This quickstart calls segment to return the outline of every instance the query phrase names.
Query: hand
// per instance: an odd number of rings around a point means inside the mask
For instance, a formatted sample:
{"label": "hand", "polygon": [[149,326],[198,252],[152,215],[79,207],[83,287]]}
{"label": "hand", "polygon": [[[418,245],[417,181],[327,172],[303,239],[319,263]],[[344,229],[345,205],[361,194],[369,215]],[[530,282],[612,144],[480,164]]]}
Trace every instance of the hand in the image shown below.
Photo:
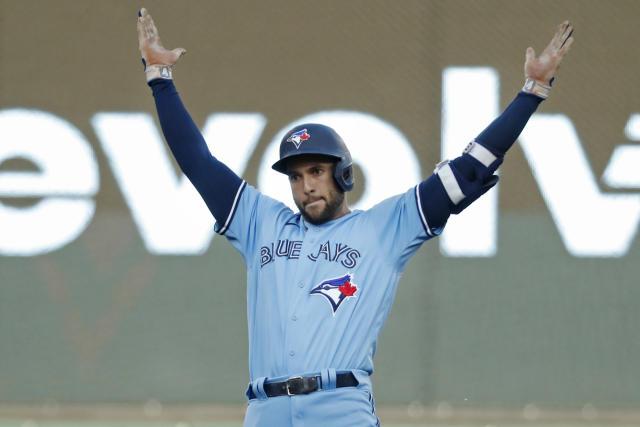
{"label": "hand", "polygon": [[537,59],[533,47],[528,47],[526,51],[526,59],[524,67],[525,78],[529,78],[546,85],[550,85],[559,67],[560,62],[569,49],[574,40],[572,36],[573,32],[573,27],[568,20],[559,25],[554,37]]}
{"label": "hand", "polygon": [[144,7],[138,12],[137,28],[139,43],[139,48],[145,68],[152,65],[165,65],[171,67],[175,65],[180,57],[186,53],[185,48],[178,48],[171,50],[164,48],[160,40],[157,29],[151,16]]}

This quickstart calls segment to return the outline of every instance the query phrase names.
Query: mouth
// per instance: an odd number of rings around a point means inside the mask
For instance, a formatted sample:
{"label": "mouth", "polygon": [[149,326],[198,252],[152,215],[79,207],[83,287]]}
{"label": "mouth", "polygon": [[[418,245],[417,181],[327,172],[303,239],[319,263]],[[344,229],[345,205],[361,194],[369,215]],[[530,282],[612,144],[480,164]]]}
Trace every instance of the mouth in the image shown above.
{"label": "mouth", "polygon": [[319,203],[323,201],[322,197],[317,199],[310,200],[306,202],[305,201],[304,207],[306,208],[313,207],[319,205]]}

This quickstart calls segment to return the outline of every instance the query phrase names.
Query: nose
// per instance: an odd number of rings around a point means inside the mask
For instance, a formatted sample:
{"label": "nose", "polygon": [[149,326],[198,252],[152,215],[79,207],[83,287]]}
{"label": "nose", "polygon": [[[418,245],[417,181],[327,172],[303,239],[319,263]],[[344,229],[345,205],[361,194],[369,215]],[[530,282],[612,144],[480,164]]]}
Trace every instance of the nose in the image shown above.
{"label": "nose", "polygon": [[303,190],[306,196],[314,192],[315,190],[313,186],[313,180],[308,176],[303,176]]}

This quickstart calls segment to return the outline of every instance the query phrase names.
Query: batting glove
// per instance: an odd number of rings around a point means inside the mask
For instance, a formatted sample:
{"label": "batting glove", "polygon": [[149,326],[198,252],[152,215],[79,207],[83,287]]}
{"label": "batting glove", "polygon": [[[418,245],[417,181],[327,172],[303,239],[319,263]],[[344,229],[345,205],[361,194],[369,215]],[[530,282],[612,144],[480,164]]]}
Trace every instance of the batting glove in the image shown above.
{"label": "batting glove", "polygon": [[178,48],[171,50],[164,48],[159,37],[158,31],[151,16],[144,7],[138,13],[137,27],[139,46],[147,82],[157,78],[172,79],[172,71],[179,58],[187,52],[184,48]]}
{"label": "batting glove", "polygon": [[534,94],[544,99],[547,98],[550,92],[552,83],[559,68],[560,63],[574,41],[573,36],[573,27],[568,20],[559,25],[554,36],[549,44],[540,55],[537,59],[533,47],[528,47],[526,51],[526,58],[524,68],[525,80],[525,84],[522,91]]}

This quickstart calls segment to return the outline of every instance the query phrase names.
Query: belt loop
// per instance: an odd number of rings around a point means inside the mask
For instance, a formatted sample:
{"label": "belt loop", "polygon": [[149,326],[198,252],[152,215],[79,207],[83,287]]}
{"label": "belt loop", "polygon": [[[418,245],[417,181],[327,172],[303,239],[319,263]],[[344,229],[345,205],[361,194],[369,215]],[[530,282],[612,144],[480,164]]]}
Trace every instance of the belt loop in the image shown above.
{"label": "belt loop", "polygon": [[324,390],[335,390],[337,383],[337,374],[336,369],[332,368],[321,370],[322,388]]}
{"label": "belt loop", "polygon": [[324,390],[328,389],[329,383],[329,374],[328,369],[322,369],[320,372],[320,376],[321,382],[320,387],[323,391]]}
{"label": "belt loop", "polygon": [[257,399],[262,400],[266,400],[268,397],[265,392],[264,389],[264,383],[266,379],[266,377],[260,377],[251,383],[252,390]]}

